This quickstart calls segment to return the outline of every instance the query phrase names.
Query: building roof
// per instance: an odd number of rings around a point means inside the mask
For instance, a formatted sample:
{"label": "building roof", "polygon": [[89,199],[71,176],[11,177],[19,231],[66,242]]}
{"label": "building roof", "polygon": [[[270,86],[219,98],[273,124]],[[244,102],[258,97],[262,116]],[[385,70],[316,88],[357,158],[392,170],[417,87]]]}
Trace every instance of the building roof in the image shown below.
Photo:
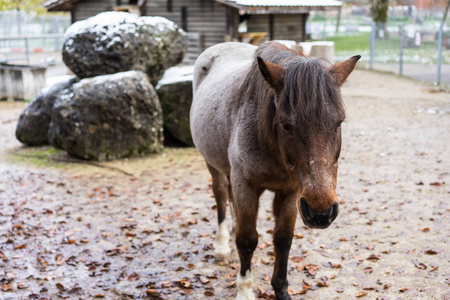
{"label": "building roof", "polygon": [[[258,14],[265,14],[272,13],[276,14],[295,13],[305,13],[314,10],[321,10],[340,7],[342,6],[342,1],[332,0],[213,0],[222,4],[239,9],[241,13]],[[50,0],[43,4],[49,11],[66,11],[72,9],[72,4],[80,0]]]}
{"label": "building roof", "polygon": [[44,5],[48,11],[67,11],[72,9],[72,4],[76,2],[78,2],[78,0],[50,0],[46,2],[45,1]]}
{"label": "building roof", "polygon": [[272,13],[276,14],[293,13],[305,13],[314,10],[336,9],[342,6],[342,1],[332,0],[215,0],[216,2],[239,9],[241,13],[258,14],[265,14]]}

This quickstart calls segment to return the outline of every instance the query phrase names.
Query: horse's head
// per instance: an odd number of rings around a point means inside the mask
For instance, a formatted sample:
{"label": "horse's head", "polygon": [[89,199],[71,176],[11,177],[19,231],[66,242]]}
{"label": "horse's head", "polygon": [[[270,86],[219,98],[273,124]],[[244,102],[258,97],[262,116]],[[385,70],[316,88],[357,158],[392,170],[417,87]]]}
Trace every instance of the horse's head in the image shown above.
{"label": "horse's head", "polygon": [[258,67],[265,80],[271,86],[272,91],[267,110],[272,110],[270,128],[273,135],[273,143],[279,150],[280,155],[298,195],[298,207],[303,220],[304,224],[311,228],[327,228],[338,215],[338,205],[336,192],[338,161],[341,148],[341,124],[345,118],[345,112],[340,93],[340,87],[353,70],[360,56],[355,56],[345,61],[331,66],[322,60],[301,58],[290,63],[282,62],[278,64],[268,62],[258,57]]}

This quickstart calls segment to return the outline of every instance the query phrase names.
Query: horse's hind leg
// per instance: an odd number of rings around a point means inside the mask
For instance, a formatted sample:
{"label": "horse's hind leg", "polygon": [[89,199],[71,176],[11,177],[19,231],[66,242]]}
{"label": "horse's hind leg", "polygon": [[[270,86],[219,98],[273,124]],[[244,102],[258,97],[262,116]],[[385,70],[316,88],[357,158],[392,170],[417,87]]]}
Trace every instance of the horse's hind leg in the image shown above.
{"label": "horse's hind leg", "polygon": [[215,260],[217,264],[228,264],[231,252],[229,245],[230,236],[226,220],[227,200],[229,196],[229,190],[230,184],[228,179],[225,174],[220,172],[211,166],[212,165],[206,164],[212,176],[212,186],[217,206],[218,218],[218,228],[216,236],[216,240],[214,245],[215,249]]}

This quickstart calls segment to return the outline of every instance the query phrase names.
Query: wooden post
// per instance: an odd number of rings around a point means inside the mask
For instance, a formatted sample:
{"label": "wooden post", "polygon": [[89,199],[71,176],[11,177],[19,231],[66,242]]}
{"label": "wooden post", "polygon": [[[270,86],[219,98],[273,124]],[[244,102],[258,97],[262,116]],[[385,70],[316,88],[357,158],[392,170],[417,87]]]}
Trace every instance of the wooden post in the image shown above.
{"label": "wooden post", "polygon": [[338,14],[337,18],[336,27],[335,33],[337,34],[339,31],[340,22],[341,18],[341,11],[342,7],[340,6],[338,9]]}
{"label": "wooden post", "polygon": [[71,24],[75,23],[76,21],[76,19],[75,8],[72,7],[70,12],[71,18]]}
{"label": "wooden post", "polygon": [[440,27],[438,37],[438,47],[437,70],[437,84],[440,84],[441,78],[441,70],[442,52],[443,34],[445,21],[447,16],[450,5],[450,0],[448,0],[448,1],[444,14],[444,16],[440,25]]}
{"label": "wooden post", "polygon": [[183,30],[187,32],[188,31],[187,16],[187,8],[188,7],[184,6],[182,7],[181,8],[181,26]]}
{"label": "wooden post", "polygon": [[225,40],[228,41],[235,41],[237,38],[237,25],[236,20],[237,20],[236,16],[239,12],[237,10],[227,6],[226,11],[226,36]]}
{"label": "wooden post", "polygon": [[274,40],[274,16],[273,14],[269,14],[269,38],[270,40]]}
{"label": "wooden post", "polygon": [[307,20],[309,16],[309,13],[304,13],[302,14],[301,15],[301,42],[305,42],[307,40],[306,25]]}

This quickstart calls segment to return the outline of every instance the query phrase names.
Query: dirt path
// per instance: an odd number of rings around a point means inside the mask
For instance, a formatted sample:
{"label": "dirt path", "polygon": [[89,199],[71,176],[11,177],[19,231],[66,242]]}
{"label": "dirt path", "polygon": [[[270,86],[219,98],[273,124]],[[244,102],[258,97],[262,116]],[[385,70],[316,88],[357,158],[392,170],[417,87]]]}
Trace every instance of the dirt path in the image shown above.
{"label": "dirt path", "polygon": [[[134,174],[130,176],[108,169],[85,165],[57,163],[46,157],[65,157],[46,148],[23,148],[14,138],[15,124],[24,104],[0,103],[0,270],[0,299],[127,299],[140,298],[163,299],[232,299],[236,292],[237,254],[233,251],[234,262],[228,266],[214,266],[213,247],[216,218],[208,174],[201,157],[194,149],[169,149],[162,155],[102,164]],[[343,89],[349,119],[343,126],[344,138],[338,181],[338,194],[341,200],[340,215],[328,230],[307,230],[298,219],[289,268],[290,287],[296,299],[353,299],[358,296],[369,299],[449,299],[450,270],[449,266],[450,192],[450,94],[434,93],[428,88],[413,81],[366,71],[355,71]],[[270,278],[273,266],[273,250],[270,232],[274,223],[270,210],[270,193],[265,193],[262,198],[258,226],[260,238],[253,265],[255,292],[265,299],[271,294]]]}

